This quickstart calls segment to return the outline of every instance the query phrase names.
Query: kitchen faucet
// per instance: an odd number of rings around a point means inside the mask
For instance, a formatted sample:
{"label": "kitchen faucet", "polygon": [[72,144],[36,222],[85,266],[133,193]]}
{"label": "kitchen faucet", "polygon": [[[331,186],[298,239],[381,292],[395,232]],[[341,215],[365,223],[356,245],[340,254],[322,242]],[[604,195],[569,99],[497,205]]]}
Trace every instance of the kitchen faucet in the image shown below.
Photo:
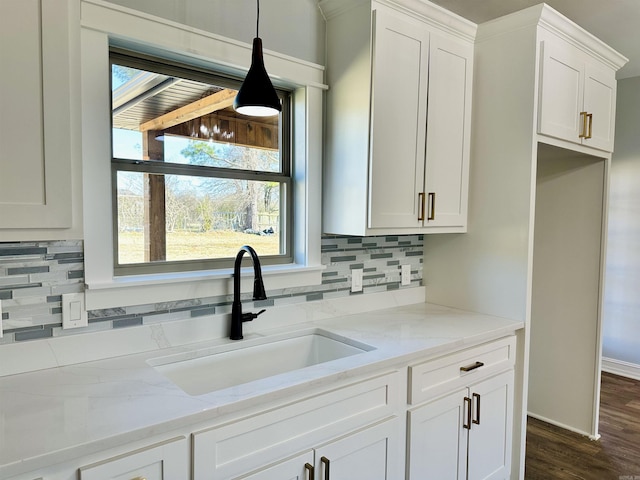
{"label": "kitchen faucet", "polygon": [[267,298],[263,283],[260,262],[257,254],[251,246],[246,245],[241,247],[236,257],[234,267],[234,297],[232,307],[231,329],[230,340],[239,340],[243,338],[242,323],[247,321],[251,321],[256,318],[265,311],[264,309],[256,313],[249,312],[244,314],[242,312],[242,307],[240,297],[240,269],[244,252],[248,252],[252,259],[254,270],[254,281],[253,300],[265,300]]}

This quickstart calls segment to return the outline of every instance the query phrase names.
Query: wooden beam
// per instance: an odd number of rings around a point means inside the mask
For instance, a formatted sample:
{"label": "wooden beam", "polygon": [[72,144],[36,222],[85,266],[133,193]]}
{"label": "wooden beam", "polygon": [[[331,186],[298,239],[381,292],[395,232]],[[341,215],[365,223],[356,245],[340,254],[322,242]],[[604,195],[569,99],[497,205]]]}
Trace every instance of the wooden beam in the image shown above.
{"label": "wooden beam", "polygon": [[[234,144],[239,146],[252,147],[274,150],[278,150],[278,122],[270,120],[266,122],[262,119],[249,118],[236,116],[228,110],[220,111],[165,129],[164,134],[172,135],[195,140],[210,140],[223,143]],[[200,127],[206,127],[208,134],[201,133]]]}
{"label": "wooden beam", "polygon": [[237,92],[235,90],[225,89],[184,106],[141,124],[139,130],[143,132],[151,130],[164,130],[171,127],[202,116],[228,107],[232,105]]}
{"label": "wooden beam", "polygon": [[[144,173],[144,262],[166,261],[166,209],[165,186],[165,176]],[[147,160],[164,161],[164,151],[163,144],[155,139],[157,132],[149,130],[143,137],[143,158]]]}

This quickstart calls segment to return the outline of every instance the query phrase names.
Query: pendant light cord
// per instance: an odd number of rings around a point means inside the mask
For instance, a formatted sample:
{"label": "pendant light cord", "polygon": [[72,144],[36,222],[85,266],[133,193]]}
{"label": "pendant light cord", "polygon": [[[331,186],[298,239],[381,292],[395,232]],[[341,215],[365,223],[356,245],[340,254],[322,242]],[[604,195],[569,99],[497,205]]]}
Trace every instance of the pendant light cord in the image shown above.
{"label": "pendant light cord", "polygon": [[259,23],[260,11],[260,7],[259,0],[255,0],[257,1],[257,11],[256,30],[256,38],[259,38]]}

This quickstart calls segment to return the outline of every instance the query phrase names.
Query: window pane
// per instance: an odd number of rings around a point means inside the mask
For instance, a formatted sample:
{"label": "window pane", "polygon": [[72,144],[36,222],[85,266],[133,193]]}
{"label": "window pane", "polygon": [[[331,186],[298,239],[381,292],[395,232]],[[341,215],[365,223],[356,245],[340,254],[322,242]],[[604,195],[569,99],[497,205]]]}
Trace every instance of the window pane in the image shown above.
{"label": "window pane", "polygon": [[[284,197],[285,183],[177,175],[163,175],[119,171],[117,175],[118,231],[118,263],[122,265],[135,263],[233,258],[241,246],[251,244],[261,256],[284,254],[284,244],[281,233],[281,201]],[[146,219],[162,213],[165,219],[162,231],[150,227]]]}
{"label": "window pane", "polygon": [[[282,172],[282,161],[280,153],[280,117],[250,117],[236,113],[232,106],[239,84],[234,88],[227,85],[234,82],[227,81],[222,85],[151,72],[112,63],[112,102],[113,154],[114,158],[152,160],[170,163],[191,164],[237,169],[255,169],[273,172]],[[258,165],[244,163],[245,156],[238,154],[241,149],[248,149],[265,152]]]}
{"label": "window pane", "polygon": [[193,140],[170,136],[165,136],[164,142],[165,148],[166,162],[177,163],[235,169],[249,170],[253,171],[280,172],[280,164],[279,151],[267,149],[246,147],[209,141]]}
{"label": "window pane", "polygon": [[113,130],[113,156],[117,158],[121,158],[137,160],[142,160],[142,137],[141,132],[130,130],[115,128]]}
{"label": "window pane", "polygon": [[245,244],[251,244],[263,258],[263,264],[287,263],[292,260],[289,212],[292,208],[290,186],[291,178],[289,132],[289,97],[286,92],[277,91],[283,103],[283,112],[272,117],[254,117],[238,114],[232,105],[242,80],[218,75],[191,67],[115,52],[111,53],[112,135],[112,170],[115,174],[114,194],[115,198],[114,227],[117,238],[115,274],[121,275],[230,267],[239,248]]}

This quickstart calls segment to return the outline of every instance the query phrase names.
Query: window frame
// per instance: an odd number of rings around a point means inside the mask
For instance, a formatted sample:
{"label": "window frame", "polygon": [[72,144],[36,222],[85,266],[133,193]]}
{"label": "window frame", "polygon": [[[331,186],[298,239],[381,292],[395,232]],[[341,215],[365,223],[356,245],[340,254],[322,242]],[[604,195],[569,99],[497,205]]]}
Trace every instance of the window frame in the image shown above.
{"label": "window frame", "polygon": [[[138,160],[115,157],[113,151],[113,122],[111,133],[111,167],[114,276],[119,276],[182,272],[226,268],[233,267],[233,257],[119,264],[117,176],[119,171],[215,178],[238,179],[252,181],[273,181],[285,186],[280,201],[281,206],[280,239],[284,244],[284,253],[277,255],[260,255],[261,265],[278,265],[291,263],[293,259],[293,221],[292,216],[294,199],[291,174],[292,169],[291,148],[291,91],[279,88],[276,90],[282,102],[282,111],[279,116],[279,142],[280,172],[255,171],[208,166],[181,164],[151,160]],[[110,68],[115,64],[140,70],[236,89],[240,87],[242,78],[223,74],[213,68],[209,70],[159,57],[150,56],[140,52],[112,47],[109,54]],[[111,86],[111,74],[109,80]]]}
{"label": "window frame", "polygon": [[[109,73],[109,49],[119,47],[207,68],[213,67],[237,76],[244,76],[249,67],[252,49],[250,44],[142,13],[112,3],[81,0],[81,28],[77,40],[81,51],[80,61],[75,66],[81,78],[80,96],[74,97],[75,106],[81,113],[82,171],[71,172],[82,177],[83,193],[82,223],[84,236],[86,304],[88,310],[197,299],[233,293],[233,269],[224,269],[115,277],[113,270],[113,245],[110,159],[111,139],[111,115]],[[322,279],[321,234],[323,116],[325,83],[323,66],[264,49],[264,60],[274,85],[292,90],[292,189],[296,199],[293,205],[293,262],[285,265],[265,265],[262,270],[266,288],[270,290],[297,288],[320,284]],[[250,292],[253,284],[247,275],[242,278],[241,291]]]}

